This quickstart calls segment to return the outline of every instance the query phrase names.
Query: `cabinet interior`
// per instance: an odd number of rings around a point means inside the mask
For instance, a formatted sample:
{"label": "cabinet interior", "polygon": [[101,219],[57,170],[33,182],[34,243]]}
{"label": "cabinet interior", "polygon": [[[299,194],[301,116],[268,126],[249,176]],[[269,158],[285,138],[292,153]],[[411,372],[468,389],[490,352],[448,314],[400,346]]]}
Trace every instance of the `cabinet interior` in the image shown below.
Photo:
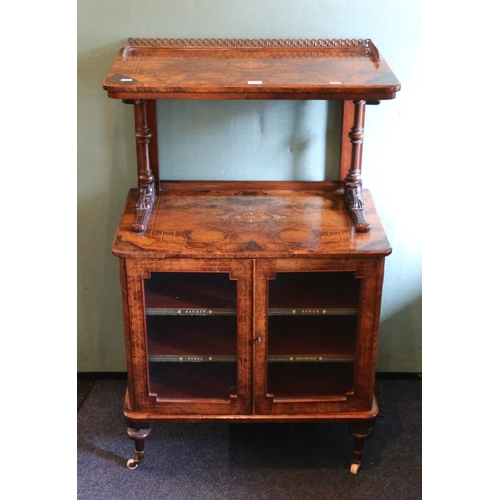
{"label": "cabinet interior", "polygon": [[[237,392],[238,334],[237,311],[237,280],[232,280],[228,273],[152,272],[149,278],[144,280],[144,288],[150,392],[160,399],[229,398]],[[343,395],[352,390],[358,317],[359,281],[352,272],[285,272],[268,281],[267,334],[267,392],[278,398],[331,396]]]}

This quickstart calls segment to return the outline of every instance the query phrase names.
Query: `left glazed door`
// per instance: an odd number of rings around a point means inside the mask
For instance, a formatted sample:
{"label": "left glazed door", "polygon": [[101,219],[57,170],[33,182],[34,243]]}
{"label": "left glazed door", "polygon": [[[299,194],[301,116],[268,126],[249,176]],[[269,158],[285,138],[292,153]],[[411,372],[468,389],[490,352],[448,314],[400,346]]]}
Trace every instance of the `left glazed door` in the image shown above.
{"label": "left glazed door", "polygon": [[251,410],[251,355],[252,261],[184,259],[165,260],[147,259],[141,260],[129,259],[124,262],[124,277],[128,293],[125,316],[128,321],[126,332],[129,356],[129,391],[134,410],[165,414],[196,414],[215,415],[248,414]]}

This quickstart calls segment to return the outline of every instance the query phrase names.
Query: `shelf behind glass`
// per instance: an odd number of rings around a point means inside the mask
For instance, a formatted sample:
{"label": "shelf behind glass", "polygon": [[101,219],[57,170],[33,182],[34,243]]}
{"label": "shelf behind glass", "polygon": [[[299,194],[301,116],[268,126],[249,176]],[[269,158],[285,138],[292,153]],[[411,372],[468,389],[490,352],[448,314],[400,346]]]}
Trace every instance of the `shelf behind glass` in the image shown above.
{"label": "shelf behind glass", "polygon": [[150,278],[144,280],[146,314],[184,314],[193,315],[216,314],[218,310],[224,314],[236,314],[236,281],[230,280],[228,273],[188,273],[166,272],[152,272]]}
{"label": "shelf behind glass", "polygon": [[283,314],[300,315],[348,315],[357,313],[359,300],[359,279],[355,278],[354,272],[288,272],[276,274],[276,279],[269,281],[269,315]]}
{"label": "shelf behind glass", "polygon": [[236,356],[237,344],[237,324],[235,316],[221,316],[203,317],[189,316],[185,317],[175,316],[149,316],[147,320],[148,356],[172,356],[176,357],[183,356]]}
{"label": "shelf behind glass", "polygon": [[352,391],[353,384],[354,362],[338,363],[315,363],[268,363],[268,376],[267,391],[276,399],[297,399],[326,398],[342,398]]}
{"label": "shelf behind glass", "polygon": [[269,318],[268,325],[269,330],[268,349],[270,359],[277,356],[282,358],[303,356],[316,357],[320,356],[326,359],[314,359],[318,361],[323,361],[327,359],[331,361],[349,361],[353,359],[355,350],[357,326],[357,316],[345,316],[329,317],[325,316],[313,317],[301,316],[297,317],[285,316],[274,316]]}
{"label": "shelf behind glass", "polygon": [[158,400],[185,400],[209,398],[224,399],[229,400],[237,391],[237,363],[149,363],[149,371],[150,393],[155,394]]}

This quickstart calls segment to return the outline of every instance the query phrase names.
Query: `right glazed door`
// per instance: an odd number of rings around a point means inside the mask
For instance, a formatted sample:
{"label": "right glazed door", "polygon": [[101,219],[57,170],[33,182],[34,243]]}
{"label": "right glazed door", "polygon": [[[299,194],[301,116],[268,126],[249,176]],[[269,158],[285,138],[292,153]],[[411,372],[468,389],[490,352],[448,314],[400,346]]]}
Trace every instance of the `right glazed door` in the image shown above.
{"label": "right glazed door", "polygon": [[277,259],[256,263],[256,292],[255,297],[256,319],[254,337],[255,380],[255,412],[277,414],[302,413],[328,413],[369,410],[372,404],[375,358],[383,267],[383,260],[343,260]]}

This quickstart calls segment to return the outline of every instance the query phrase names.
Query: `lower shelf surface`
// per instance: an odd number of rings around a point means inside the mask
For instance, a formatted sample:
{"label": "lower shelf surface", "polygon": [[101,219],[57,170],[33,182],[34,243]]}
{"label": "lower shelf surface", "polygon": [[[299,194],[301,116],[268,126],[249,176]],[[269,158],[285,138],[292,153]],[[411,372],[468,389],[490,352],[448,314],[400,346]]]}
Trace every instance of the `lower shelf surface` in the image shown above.
{"label": "lower shelf surface", "polygon": [[[150,372],[151,392],[157,395],[158,400],[165,400],[211,398],[229,399],[231,394],[236,393],[237,375],[237,363],[150,363]],[[177,384],[172,384],[170,380],[175,380]]]}
{"label": "lower shelf surface", "polygon": [[391,252],[391,248],[379,219],[369,191],[363,191],[367,220],[371,227],[368,233],[356,233],[350,216],[345,209],[343,193],[326,189],[319,183],[308,183],[308,188],[298,190],[293,183],[255,183],[249,182],[224,184],[220,183],[197,183],[181,182],[162,185],[164,189],[157,197],[147,227],[143,233],[135,233],[132,229],[135,219],[138,190],[131,190],[112,248],[114,254],[121,257],[147,258],[161,255],[198,258],[208,255],[231,258],[276,258],[297,255],[331,256],[348,254],[388,256]]}

